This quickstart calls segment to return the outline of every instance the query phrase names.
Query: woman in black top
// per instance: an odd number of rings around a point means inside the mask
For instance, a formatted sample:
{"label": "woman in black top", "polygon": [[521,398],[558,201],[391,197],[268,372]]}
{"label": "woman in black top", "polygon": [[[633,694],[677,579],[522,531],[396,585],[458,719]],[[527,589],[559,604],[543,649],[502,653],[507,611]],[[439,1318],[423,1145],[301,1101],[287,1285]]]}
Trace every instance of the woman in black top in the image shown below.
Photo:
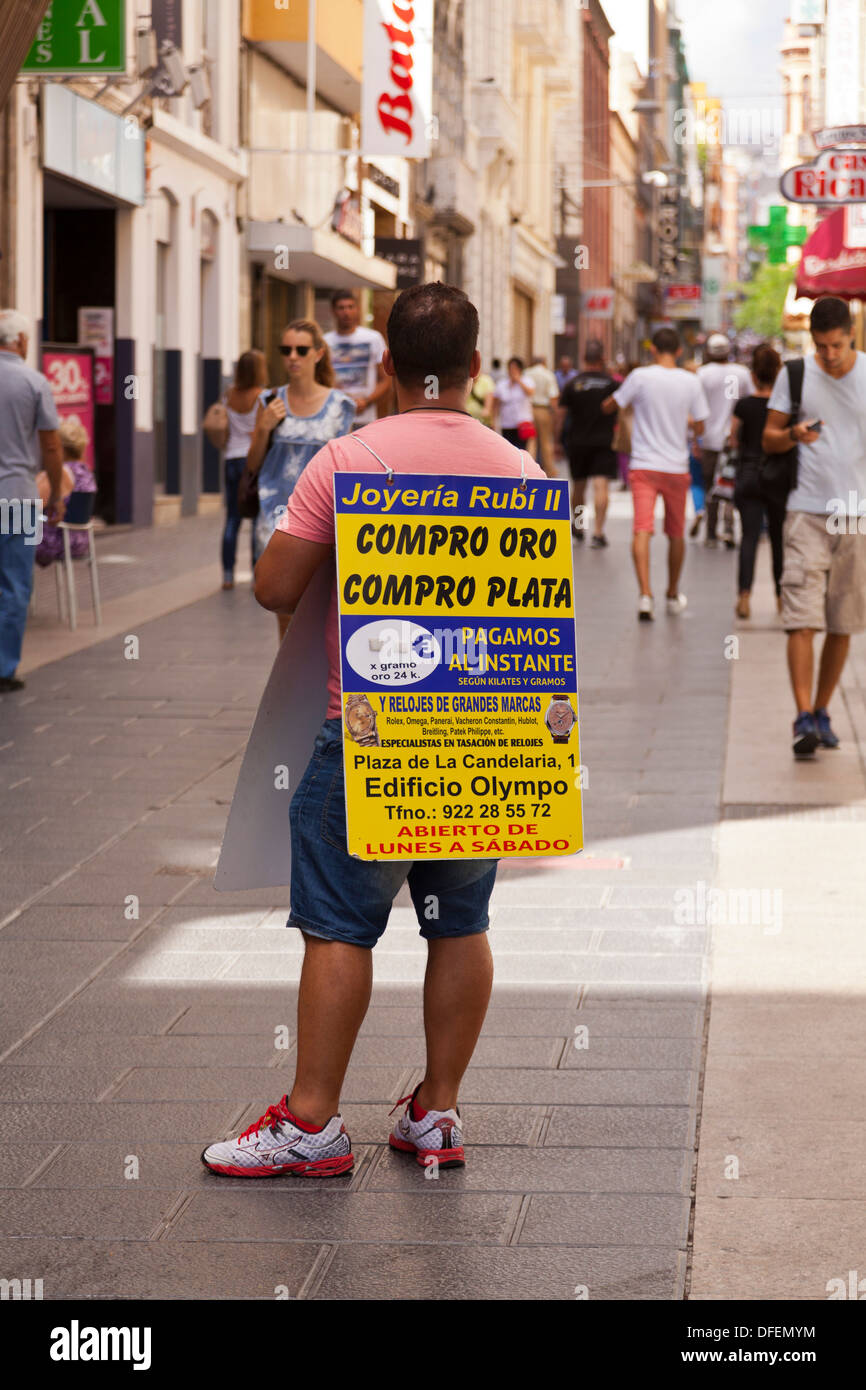
{"label": "woman in black top", "polygon": [[782,532],[786,504],[770,501],[761,493],[760,482],[761,440],[771,391],[781,366],[780,356],[770,345],[762,344],[754,350],[751,371],[755,394],[737,401],[732,416],[729,446],[737,452],[734,502],[741,516],[742,532],[739,561],[737,617],[750,618],[750,599],[757,549],[766,513],[772,552],[773,573],[778,607],[782,569]]}

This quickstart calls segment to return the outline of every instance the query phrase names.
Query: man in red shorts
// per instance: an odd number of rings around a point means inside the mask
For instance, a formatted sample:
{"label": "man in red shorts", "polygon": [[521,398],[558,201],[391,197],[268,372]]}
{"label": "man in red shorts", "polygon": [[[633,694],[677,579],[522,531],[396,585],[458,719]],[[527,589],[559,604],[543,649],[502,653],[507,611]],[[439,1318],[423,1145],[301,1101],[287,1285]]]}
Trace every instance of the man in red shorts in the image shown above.
{"label": "man in red shorts", "polygon": [[685,555],[685,510],[690,481],[687,433],[691,424],[696,437],[700,435],[710,410],[699,377],[676,366],[681,344],[675,329],[663,326],[652,338],[653,365],[633,370],[617,390],[602,403],[601,409],[606,413],[632,405],[633,420],[630,480],[634,509],[634,528],[632,553],[640,591],[638,618],[647,622],[655,617],[650,579],[650,538],[653,534],[655,502],[659,494],[664,499],[664,530],[669,542],[668,557],[667,613],[678,616],[686,607],[687,599],[679,590],[679,579]]}

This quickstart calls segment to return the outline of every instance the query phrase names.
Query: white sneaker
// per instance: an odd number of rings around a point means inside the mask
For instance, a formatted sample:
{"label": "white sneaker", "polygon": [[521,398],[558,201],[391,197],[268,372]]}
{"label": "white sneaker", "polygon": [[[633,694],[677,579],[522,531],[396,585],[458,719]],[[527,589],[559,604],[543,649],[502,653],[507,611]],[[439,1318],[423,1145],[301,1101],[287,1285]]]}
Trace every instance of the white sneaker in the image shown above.
{"label": "white sneaker", "polygon": [[654,608],[652,595],[641,595],[639,600],[638,615],[640,621],[650,621],[654,619]]}
{"label": "white sneaker", "polygon": [[218,1142],[207,1147],[201,1155],[204,1165],[215,1174],[238,1177],[260,1178],[288,1173],[308,1177],[331,1177],[349,1171],[354,1163],[350,1139],[340,1114],[333,1116],[321,1131],[311,1133],[303,1129],[290,1118],[287,1103],[289,1097],[285,1096],[276,1106],[269,1106],[265,1114],[236,1139]]}
{"label": "white sneaker", "polygon": [[435,1166],[445,1168],[465,1165],[462,1124],[458,1109],[452,1109],[442,1112],[428,1109],[421,1120],[413,1119],[413,1103],[421,1082],[411,1095],[401,1098],[392,1109],[391,1114],[404,1102],[409,1102],[402,1117],[397,1121],[389,1138],[390,1147],[403,1152],[414,1153],[418,1163],[425,1167]]}
{"label": "white sneaker", "polygon": [[683,594],[679,592],[675,598],[668,597],[666,601],[667,612],[669,615],[676,616],[681,614],[687,606],[687,597]]}

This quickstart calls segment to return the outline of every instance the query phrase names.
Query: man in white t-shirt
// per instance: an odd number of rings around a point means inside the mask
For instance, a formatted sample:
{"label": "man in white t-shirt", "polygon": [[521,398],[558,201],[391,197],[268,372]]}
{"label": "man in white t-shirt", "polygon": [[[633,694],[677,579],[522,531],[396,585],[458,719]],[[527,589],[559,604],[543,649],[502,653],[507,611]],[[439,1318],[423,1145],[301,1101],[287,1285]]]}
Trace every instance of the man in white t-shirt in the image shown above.
{"label": "man in white t-shirt", "polygon": [[383,336],[377,331],[360,325],[360,308],[355,295],[349,290],[338,290],[331,296],[331,305],[336,327],[323,335],[329,347],[338,387],[355,399],[357,407],[353,428],[358,428],[377,419],[376,403],[391,392],[391,385],[382,365],[382,358],[386,346]]}
{"label": "man in white t-shirt", "polygon": [[650,539],[654,530],[654,512],[657,495],[664,499],[664,529],[668,539],[667,613],[679,615],[688,603],[678,586],[685,553],[685,510],[690,481],[688,434],[690,425],[699,438],[709,414],[709,406],[697,375],[676,367],[681,345],[675,329],[663,326],[652,338],[653,365],[633,370],[614,393],[600,404],[604,414],[631,405],[633,409],[631,465],[629,477],[634,509],[634,527],[632,554],[640,591],[638,618],[644,622],[654,619],[653,595],[650,585]]}
{"label": "man in white t-shirt", "polygon": [[[794,417],[788,364],[779,374],[770,397],[762,443],[766,454],[780,454],[797,445],[796,484],[788,494],[783,536],[784,566],[781,581],[782,624],[788,635],[788,665],[796,709],[793,749],[796,758],[812,757],[817,747],[836,748],[840,742],[831,727],[827,706],[842,674],[852,634],[866,631],[866,428],[866,354],[853,349],[850,309],[841,299],[826,297],[816,301],[809,321],[816,354],[804,360],[800,413]],[[826,630],[813,700],[813,633]]]}
{"label": "man in white t-shirt", "polygon": [[[719,455],[727,440],[734,406],[738,400],[752,394],[751,376],[747,367],[728,362],[730,346],[727,336],[722,333],[711,333],[706,342],[706,360],[697,373],[710,409],[699,449],[706,495],[706,545],[714,549],[720,503],[711,494],[719,462]],[[726,503],[722,506],[724,539],[729,550],[734,547],[732,503]],[[691,529],[691,536],[697,535],[705,513],[699,513]]]}
{"label": "man in white t-shirt", "polygon": [[525,375],[533,382],[532,413],[537,435],[537,460],[549,477],[557,477],[557,470],[553,459],[554,445],[553,422],[559,395],[559,389],[555,374],[547,366],[545,356],[535,355]]}

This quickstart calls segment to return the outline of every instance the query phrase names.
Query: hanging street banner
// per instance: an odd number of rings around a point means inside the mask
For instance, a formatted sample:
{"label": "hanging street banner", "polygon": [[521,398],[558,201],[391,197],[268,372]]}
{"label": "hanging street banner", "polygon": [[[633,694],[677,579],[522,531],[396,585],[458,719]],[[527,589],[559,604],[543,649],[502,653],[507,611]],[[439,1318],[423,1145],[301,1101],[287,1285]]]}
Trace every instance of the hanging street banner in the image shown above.
{"label": "hanging street banner", "polygon": [[370,860],[568,855],[583,848],[571,527],[567,482],[492,477],[362,474],[334,474],[335,516],[348,848],[351,854]]}
{"label": "hanging street banner", "polygon": [[432,124],[433,50],[433,0],[364,0],[363,69],[361,104],[361,153],[364,158],[392,156],[423,159],[428,157]]}
{"label": "hanging street banner", "polygon": [[21,68],[23,73],[78,74],[121,73],[125,71],[125,0],[53,0],[37,30],[36,37]]}

